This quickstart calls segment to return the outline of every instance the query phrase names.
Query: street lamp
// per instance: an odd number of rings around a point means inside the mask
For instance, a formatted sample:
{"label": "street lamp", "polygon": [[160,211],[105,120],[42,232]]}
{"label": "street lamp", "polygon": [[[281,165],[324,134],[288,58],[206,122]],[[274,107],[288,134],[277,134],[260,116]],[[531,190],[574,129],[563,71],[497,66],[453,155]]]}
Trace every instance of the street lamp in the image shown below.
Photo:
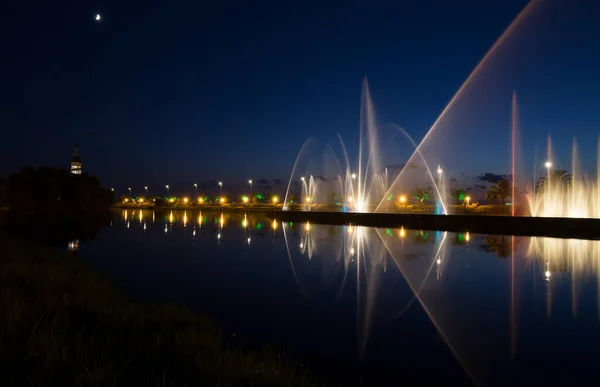
{"label": "street lamp", "polygon": [[197,185],[198,184],[194,183],[195,190],[196,196],[197,194]]}
{"label": "street lamp", "polygon": [[223,184],[222,181],[219,181],[218,184],[220,188],[220,196],[222,196],[222,188]]}
{"label": "street lamp", "polygon": [[167,195],[169,195],[169,185],[167,185],[165,186],[167,191]]}
{"label": "street lamp", "polygon": [[146,185],[144,188],[146,192],[146,196],[148,196],[148,188]]}
{"label": "street lamp", "polygon": [[130,197],[131,196],[131,192],[132,192],[131,188],[128,188],[129,192]]}
{"label": "street lamp", "polygon": [[466,206],[469,206],[471,198],[469,197],[471,196],[466,196],[464,200],[466,204]]}
{"label": "street lamp", "polygon": [[252,200],[253,183],[253,180],[251,179],[249,180],[248,181],[248,182],[250,186],[250,200]]}
{"label": "street lamp", "polygon": [[356,175],[357,174],[353,173],[352,172],[351,177],[354,181],[356,179]]}

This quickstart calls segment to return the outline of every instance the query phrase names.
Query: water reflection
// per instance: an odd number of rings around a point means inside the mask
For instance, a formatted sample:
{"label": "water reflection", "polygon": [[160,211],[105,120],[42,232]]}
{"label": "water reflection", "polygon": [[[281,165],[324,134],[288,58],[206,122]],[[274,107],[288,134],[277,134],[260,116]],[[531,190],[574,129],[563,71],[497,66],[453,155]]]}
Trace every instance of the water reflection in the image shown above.
{"label": "water reflection", "polygon": [[[529,366],[525,359],[544,359],[546,369],[564,353],[574,354],[565,350],[571,343],[556,335],[556,331],[580,332],[586,326],[586,335],[597,335],[600,293],[600,241],[534,238],[403,229],[369,228],[355,225],[333,226],[288,222],[282,223],[263,214],[180,211],[158,212],[143,210],[134,214],[124,209],[118,218],[128,225],[133,216],[139,218],[130,227],[141,227],[142,237],[148,233],[147,243],[159,243],[160,238],[176,245],[190,245],[197,249],[213,246],[219,251],[231,251],[234,256],[241,251],[260,251],[259,256],[273,254],[273,262],[254,261],[256,275],[280,277],[294,286],[294,292],[315,303],[328,302],[331,308],[341,308],[350,298],[354,320],[346,323],[356,327],[354,339],[359,359],[365,362],[383,350],[374,344],[383,324],[406,327],[402,321],[412,321],[418,310],[428,319],[412,325],[408,332],[392,331],[399,337],[416,334],[428,326],[434,329],[457,362],[476,385],[502,385],[519,380]],[[260,295],[266,304],[272,296],[275,310],[285,299],[282,292],[259,281],[229,292],[248,293],[248,286],[269,289]],[[284,261],[287,268],[272,273],[269,265]],[[251,273],[233,275],[231,285]],[[271,251],[260,240],[272,240],[275,245]],[[423,343],[423,351],[427,354],[429,344]],[[195,260],[201,261],[207,258],[200,254]],[[155,225],[144,219],[157,219]],[[236,269],[228,267],[223,275]],[[130,232],[117,226],[121,233]]]}

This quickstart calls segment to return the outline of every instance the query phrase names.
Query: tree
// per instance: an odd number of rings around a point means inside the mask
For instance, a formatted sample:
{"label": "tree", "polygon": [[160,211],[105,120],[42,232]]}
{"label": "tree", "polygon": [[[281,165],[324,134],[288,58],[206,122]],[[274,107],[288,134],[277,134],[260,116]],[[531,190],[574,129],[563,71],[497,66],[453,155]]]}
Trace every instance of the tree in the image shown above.
{"label": "tree", "polygon": [[[484,245],[480,246],[482,250],[486,252],[495,254],[498,258],[508,258],[511,254],[511,242],[504,236],[499,236],[495,237],[491,236],[486,236],[485,238]],[[515,239],[515,245],[519,244],[519,240]]]}
{"label": "tree", "polygon": [[450,193],[451,197],[455,200],[457,205],[461,205],[467,196],[467,192],[463,189],[460,189],[454,188],[456,189],[452,189]]}
{"label": "tree", "polygon": [[295,194],[291,194],[288,198],[290,204],[297,204],[297,195]]}
{"label": "tree", "polygon": [[431,199],[431,195],[429,190],[427,188],[419,187],[418,189],[417,187],[413,193],[413,198],[417,199],[422,205],[422,203]]}
{"label": "tree", "polygon": [[501,205],[505,205],[507,198],[512,197],[512,183],[507,180],[501,180],[488,189],[488,193],[486,195],[486,199],[491,202],[495,199],[499,201]]}
{"label": "tree", "polygon": [[[560,186],[568,184],[572,181],[572,175],[564,169],[555,169],[550,171],[549,176],[550,174],[550,184],[553,186]],[[536,183],[536,192],[540,192],[545,186],[548,179],[548,175],[543,175]]]}

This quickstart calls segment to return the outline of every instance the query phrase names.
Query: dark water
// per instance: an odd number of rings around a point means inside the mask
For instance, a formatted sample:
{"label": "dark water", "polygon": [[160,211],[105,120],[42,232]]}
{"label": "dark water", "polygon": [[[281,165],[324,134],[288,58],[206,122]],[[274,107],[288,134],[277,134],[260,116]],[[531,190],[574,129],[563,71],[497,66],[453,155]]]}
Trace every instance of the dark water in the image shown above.
{"label": "dark water", "polygon": [[581,384],[595,379],[600,350],[599,297],[600,241],[459,234],[410,230],[273,223],[266,215],[223,213],[124,211],[115,212],[111,228],[104,228],[94,240],[74,246],[79,256],[110,276],[127,294],[140,299],[177,301],[214,317],[230,338],[249,346],[267,344],[284,350],[305,365],[316,375],[348,383],[361,376],[365,385],[428,385],[441,382],[464,385],[548,385]]}

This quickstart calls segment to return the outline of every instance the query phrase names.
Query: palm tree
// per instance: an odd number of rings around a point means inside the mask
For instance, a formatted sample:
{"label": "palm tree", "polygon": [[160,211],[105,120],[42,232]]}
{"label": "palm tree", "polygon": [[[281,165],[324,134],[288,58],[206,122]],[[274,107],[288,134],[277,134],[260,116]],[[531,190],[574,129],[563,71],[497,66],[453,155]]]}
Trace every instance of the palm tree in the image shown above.
{"label": "palm tree", "polygon": [[[506,258],[510,256],[512,251],[511,245],[511,241],[505,238],[505,236],[498,236],[496,237],[492,236],[486,236],[484,244],[480,248],[485,252],[496,254],[495,255],[500,258]],[[515,239],[515,247],[520,241],[517,239]]]}
{"label": "palm tree", "polygon": [[419,200],[421,204],[425,201],[426,201],[430,200],[431,196],[429,191],[427,188],[419,187],[418,189],[417,187],[413,193],[413,198]]}
{"label": "palm tree", "polygon": [[506,203],[506,199],[512,196],[512,183],[507,180],[502,180],[497,183],[488,189],[488,193],[486,195],[486,199],[491,202],[495,199],[499,200],[500,204],[503,205]]}
{"label": "palm tree", "polygon": [[451,190],[450,194],[453,199],[455,199],[457,205],[459,205],[463,202],[467,195],[467,194],[466,190],[462,189],[458,189],[456,188]]}
{"label": "palm tree", "polygon": [[[558,185],[569,184],[572,180],[572,175],[564,169],[554,169],[549,172],[550,180],[550,184],[554,185]],[[543,176],[537,181],[536,186],[536,192],[541,191],[544,187],[548,178],[548,174]]]}

